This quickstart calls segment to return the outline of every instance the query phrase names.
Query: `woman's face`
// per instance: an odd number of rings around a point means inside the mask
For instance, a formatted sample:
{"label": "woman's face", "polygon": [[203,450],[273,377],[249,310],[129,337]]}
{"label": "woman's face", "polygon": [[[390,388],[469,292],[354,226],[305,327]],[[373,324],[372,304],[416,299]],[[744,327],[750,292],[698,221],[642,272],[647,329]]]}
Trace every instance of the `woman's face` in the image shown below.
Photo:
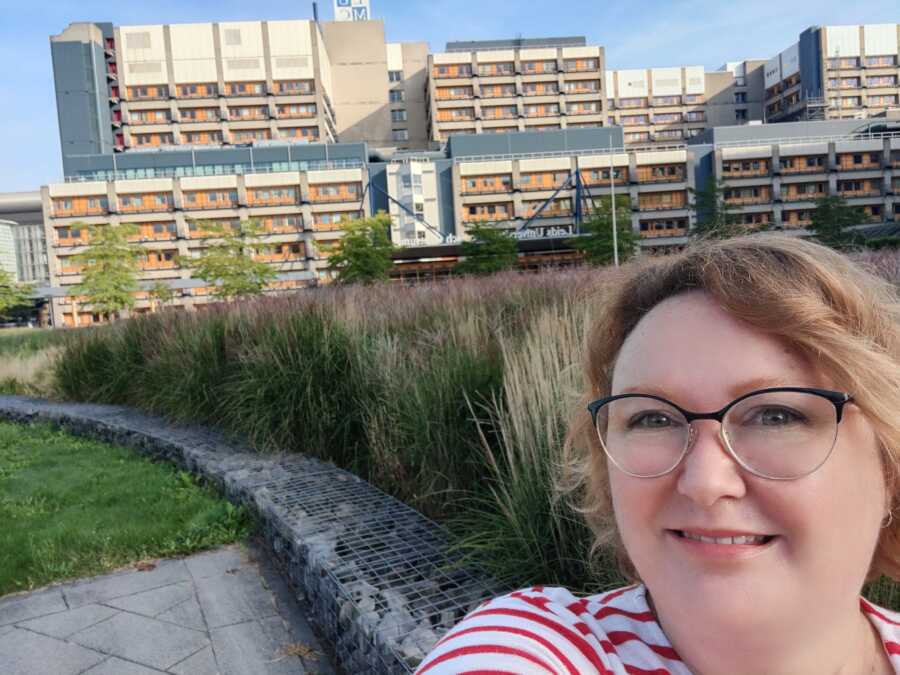
{"label": "woman's face", "polygon": [[[718,421],[695,421],[696,440],[680,465],[672,473],[656,478],[632,478],[610,464],[608,470],[617,524],[629,555],[662,617],[677,617],[686,607],[694,617],[699,610],[708,619],[750,628],[776,617],[786,618],[811,611],[837,611],[858,606],[858,594],[866,575],[886,511],[886,495],[876,440],[871,425],[856,406],[847,404],[834,449],[828,460],[814,473],[792,481],[767,480],[748,473],[735,462],[720,442]],[[639,323],[624,344],[614,370],[611,393],[638,392],[658,394],[691,411],[716,411],[743,393],[770,386],[834,387],[803,358],[780,342],[731,317],[703,292],[690,292],[668,299],[651,310]],[[705,536],[767,535],[774,538],[762,544],[697,543],[681,536],[682,531]]]}

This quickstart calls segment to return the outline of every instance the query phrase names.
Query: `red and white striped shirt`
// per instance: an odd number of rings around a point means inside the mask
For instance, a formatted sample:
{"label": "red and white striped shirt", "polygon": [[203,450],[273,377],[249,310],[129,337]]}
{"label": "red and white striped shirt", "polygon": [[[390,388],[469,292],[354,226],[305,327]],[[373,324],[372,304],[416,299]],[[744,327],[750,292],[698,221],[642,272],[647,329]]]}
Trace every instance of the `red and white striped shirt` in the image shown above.
{"label": "red and white striped shirt", "polygon": [[[506,674],[529,675],[691,675],[669,642],[647,604],[645,586],[637,585],[579,599],[565,588],[532,587],[491,600],[472,612],[441,639],[416,671],[416,675],[497,675]],[[861,608],[876,628],[896,673],[900,675],[900,613],[886,610],[861,599]]]}

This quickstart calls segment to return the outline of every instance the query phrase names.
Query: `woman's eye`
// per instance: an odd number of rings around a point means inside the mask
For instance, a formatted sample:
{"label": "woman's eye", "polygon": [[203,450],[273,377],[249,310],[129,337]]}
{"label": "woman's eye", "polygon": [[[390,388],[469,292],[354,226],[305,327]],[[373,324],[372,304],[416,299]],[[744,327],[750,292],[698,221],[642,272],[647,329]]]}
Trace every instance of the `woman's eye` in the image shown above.
{"label": "woman's eye", "polygon": [[750,417],[750,422],[754,424],[760,424],[766,426],[783,426],[804,421],[803,417],[794,411],[784,408],[765,408],[758,411]]}
{"label": "woman's eye", "polygon": [[672,421],[670,417],[664,413],[656,412],[639,413],[629,420],[628,429],[654,429],[665,428],[671,425]]}

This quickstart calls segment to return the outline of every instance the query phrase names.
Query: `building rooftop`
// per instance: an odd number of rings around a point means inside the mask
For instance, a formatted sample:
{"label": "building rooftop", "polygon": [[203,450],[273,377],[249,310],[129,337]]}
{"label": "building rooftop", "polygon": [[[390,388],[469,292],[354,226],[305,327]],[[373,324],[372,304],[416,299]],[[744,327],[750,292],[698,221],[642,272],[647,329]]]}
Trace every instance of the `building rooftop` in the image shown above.
{"label": "building rooftop", "polygon": [[468,41],[462,41],[446,42],[446,52],[491,50],[525,48],[572,47],[581,47],[587,45],[585,36],[565,36],[561,37],[521,38],[498,40]]}

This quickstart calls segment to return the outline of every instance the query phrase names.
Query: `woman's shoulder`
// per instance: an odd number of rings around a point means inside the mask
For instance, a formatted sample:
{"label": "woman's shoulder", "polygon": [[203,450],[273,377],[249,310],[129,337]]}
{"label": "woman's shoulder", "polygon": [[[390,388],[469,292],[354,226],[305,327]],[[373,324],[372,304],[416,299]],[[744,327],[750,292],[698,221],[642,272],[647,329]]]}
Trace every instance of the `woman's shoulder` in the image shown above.
{"label": "woman's shoulder", "polygon": [[860,605],[863,612],[878,632],[885,649],[896,672],[900,674],[900,613],[881,607],[861,598]]}
{"label": "woman's shoulder", "polygon": [[569,673],[576,675],[599,673],[625,673],[635,668],[675,673],[688,673],[662,631],[647,604],[644,586],[637,585],[584,597],[576,596],[566,588],[535,586],[492,599],[474,610],[444,636],[417,670],[418,674],[440,675],[487,669],[515,673]]}

